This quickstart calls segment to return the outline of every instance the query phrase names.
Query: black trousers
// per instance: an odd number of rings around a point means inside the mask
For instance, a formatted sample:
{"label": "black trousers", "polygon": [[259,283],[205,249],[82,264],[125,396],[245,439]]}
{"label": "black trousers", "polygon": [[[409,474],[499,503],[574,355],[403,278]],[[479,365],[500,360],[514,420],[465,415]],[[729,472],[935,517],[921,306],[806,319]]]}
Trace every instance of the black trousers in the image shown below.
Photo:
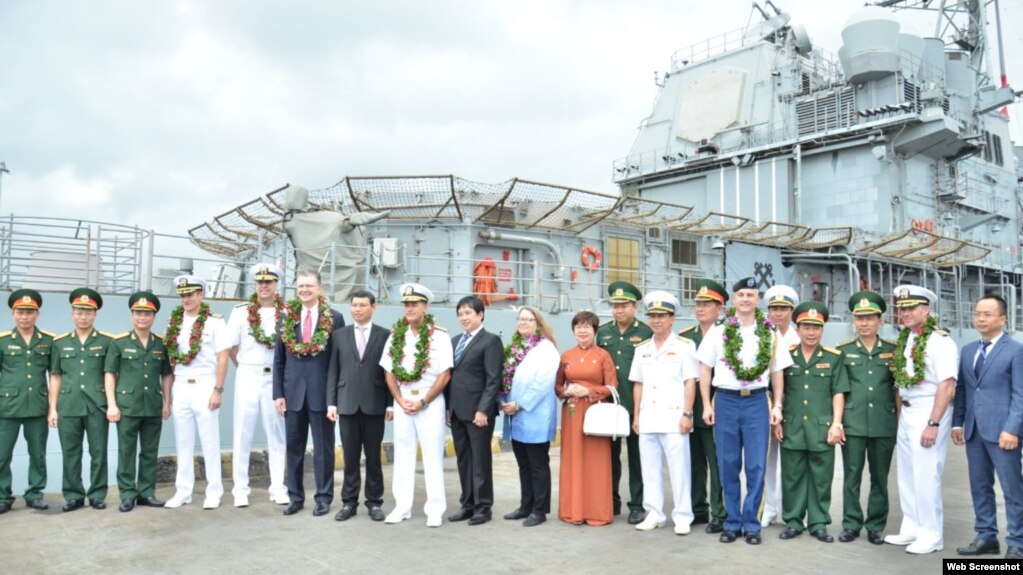
{"label": "black trousers", "polygon": [[316,491],[314,501],[331,503],[333,499],[334,479],[334,438],[333,423],[326,418],[326,412],[311,411],[305,408],[297,411],[288,410],[285,414],[286,434],[286,482],[291,502],[305,503],[305,494],[303,478],[304,472],[304,459],[310,430],[312,434],[313,448],[313,472]]}
{"label": "black trousers", "polygon": [[547,515],[550,511],[551,503],[551,477],[549,452],[550,442],[534,444],[528,443],[523,443],[513,440],[511,445],[518,464],[520,483],[520,509],[534,513]]}
{"label": "black trousers", "polygon": [[366,459],[366,475],[365,498],[368,507],[382,507],[384,487],[381,457],[381,445],[384,434],[385,420],[384,415],[367,415],[360,410],[352,415],[339,415],[338,422],[344,458],[344,477],[341,492],[342,502],[346,505],[358,505],[361,484],[360,462],[363,451]]}
{"label": "black trousers", "polygon": [[452,436],[456,452],[456,457],[461,489],[460,504],[463,509],[471,509],[476,512],[489,511],[493,504],[492,457],[491,444],[495,426],[495,417],[488,418],[488,426],[478,427],[470,421],[464,421],[452,416],[451,421]]}

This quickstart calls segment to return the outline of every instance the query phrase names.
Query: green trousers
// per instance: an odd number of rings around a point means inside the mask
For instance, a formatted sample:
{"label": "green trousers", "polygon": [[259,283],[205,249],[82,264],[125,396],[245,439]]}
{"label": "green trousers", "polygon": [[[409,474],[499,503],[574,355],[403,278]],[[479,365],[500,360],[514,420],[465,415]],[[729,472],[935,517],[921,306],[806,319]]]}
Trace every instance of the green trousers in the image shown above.
{"label": "green trousers", "polygon": [[[638,438],[637,434],[630,432],[629,436],[625,438],[629,471],[629,489],[630,499],[627,505],[630,511],[643,512],[643,491],[642,474]],[[620,513],[622,500],[618,489],[622,474],[621,452],[622,448],[622,437],[611,441],[613,512],[616,514]],[[632,419],[630,414],[630,429]]]}
{"label": "green trousers", "polygon": [[135,417],[123,415],[117,425],[118,447],[117,483],[121,500],[134,499],[140,497],[146,498],[155,496],[156,469],[160,438],[163,422],[161,416]]}
{"label": "green trousers", "polygon": [[[896,437],[880,437],[872,438],[847,435],[845,444],[842,448],[844,475],[843,498],[843,528],[858,531],[864,526],[868,531],[883,532],[886,527],[889,510],[888,480],[890,468],[896,444]],[[865,520],[860,501],[861,482],[865,464],[869,466],[870,486],[867,507],[867,515]]]}
{"label": "green trousers", "polygon": [[831,491],[834,469],[835,449],[820,452],[803,450],[787,449],[783,446],[781,450],[782,480],[782,518],[786,526],[802,532],[804,528],[803,520],[805,515],[807,522],[807,526],[810,532],[821,530],[831,523],[830,511]]}
{"label": "green trousers", "polygon": [[[66,501],[81,500],[87,496],[91,501],[105,501],[108,489],[108,469],[107,452],[109,423],[104,412],[97,410],[84,416],[59,416],[58,421],[58,434],[63,454],[63,478],[62,491]],[[89,446],[90,466],[88,494],[83,486],[82,471],[83,441],[87,439]]]}
{"label": "green trousers", "polygon": [[0,418],[0,501],[10,504],[14,501],[12,486],[12,474],[11,467],[14,449],[20,429],[23,428],[29,457],[28,480],[28,487],[25,493],[26,501],[42,499],[47,480],[46,463],[46,447],[49,431],[45,416],[23,418]]}
{"label": "green trousers", "polygon": [[[694,427],[690,435],[691,471],[691,500],[694,516],[724,521],[727,517],[727,511],[724,506],[715,446],[713,428]],[[710,498],[708,503],[708,473],[710,483],[709,494]]]}

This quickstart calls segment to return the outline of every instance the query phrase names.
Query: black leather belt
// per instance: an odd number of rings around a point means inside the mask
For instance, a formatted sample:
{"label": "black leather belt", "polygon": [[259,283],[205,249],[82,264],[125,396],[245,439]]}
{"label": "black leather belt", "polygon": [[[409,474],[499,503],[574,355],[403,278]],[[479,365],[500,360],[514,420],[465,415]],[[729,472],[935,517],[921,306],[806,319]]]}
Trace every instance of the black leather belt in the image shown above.
{"label": "black leather belt", "polygon": [[717,393],[721,393],[743,397],[754,396],[767,392],[767,387],[762,387],[751,389],[728,389],[719,387],[714,389]]}
{"label": "black leather belt", "polygon": [[902,406],[907,407],[911,407],[910,401],[903,399],[900,398],[900,399]]}
{"label": "black leather belt", "polygon": [[263,367],[262,370],[263,373],[270,373],[272,370],[272,368],[270,367]]}

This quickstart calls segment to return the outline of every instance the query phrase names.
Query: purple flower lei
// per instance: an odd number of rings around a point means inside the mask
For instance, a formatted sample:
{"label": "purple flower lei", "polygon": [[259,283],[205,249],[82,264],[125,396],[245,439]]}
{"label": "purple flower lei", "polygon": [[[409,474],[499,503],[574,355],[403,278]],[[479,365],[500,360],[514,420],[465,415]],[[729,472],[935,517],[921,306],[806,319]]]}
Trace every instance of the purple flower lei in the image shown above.
{"label": "purple flower lei", "polygon": [[516,332],[512,339],[511,343],[505,347],[504,354],[504,366],[502,378],[501,388],[498,393],[499,396],[506,396],[510,393],[514,376],[518,366],[525,358],[529,351],[545,339],[542,333],[538,331],[524,339],[520,333]]}

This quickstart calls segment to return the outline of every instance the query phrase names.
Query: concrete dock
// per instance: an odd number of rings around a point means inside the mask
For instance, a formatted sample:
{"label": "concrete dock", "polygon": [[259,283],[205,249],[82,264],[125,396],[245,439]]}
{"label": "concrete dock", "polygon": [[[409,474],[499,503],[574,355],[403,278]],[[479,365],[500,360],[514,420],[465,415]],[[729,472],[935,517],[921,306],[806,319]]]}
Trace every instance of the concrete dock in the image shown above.
{"label": "concrete dock", "polygon": [[[250,508],[233,508],[228,477],[222,508],[206,511],[201,508],[204,483],[197,482],[193,503],[176,510],[139,507],[129,513],[118,512],[116,487],[112,487],[106,510],[85,509],[62,514],[60,493],[45,496],[51,508],[43,513],[27,509],[20,496],[10,512],[0,517],[4,553],[0,573],[73,573],[77,574],[168,573],[310,573],[381,571],[385,573],[622,573],[805,573],[810,574],[941,573],[941,557],[955,557],[954,548],[973,540],[973,518],[963,449],[950,446],[944,478],[945,551],[925,556],[908,555],[902,547],[870,545],[864,536],[851,543],[821,543],[805,534],[789,542],[777,539],[782,527],[774,525],[765,530],[763,545],[723,544],[696,525],[689,536],[675,536],[670,526],[650,532],[638,532],[621,516],[609,527],[574,526],[557,521],[558,449],[553,447],[554,511],[543,525],[526,529],[517,521],[503,521],[500,516],[517,507],[519,491],[517,467],[512,453],[497,453],[494,460],[495,494],[494,521],[480,526],[446,522],[441,528],[426,528],[422,507],[425,498],[420,469],[413,518],[395,526],[370,521],[363,506],[356,517],[342,523],[332,520],[341,505],[337,494],[329,515],[313,518],[310,505],[296,516],[282,516],[283,507],[268,502],[265,479],[254,483]],[[448,514],[458,509],[458,483],[454,458],[444,459]],[[841,459],[838,455],[831,510],[834,536],[841,530]],[[888,533],[897,531],[901,519],[893,464],[890,489],[892,502]],[[390,466],[385,465],[385,512],[391,511]],[[157,494],[163,500],[173,494],[173,484],[160,484]],[[1004,552],[1004,514],[999,516]],[[336,474],[336,488],[340,489],[342,472]]]}

